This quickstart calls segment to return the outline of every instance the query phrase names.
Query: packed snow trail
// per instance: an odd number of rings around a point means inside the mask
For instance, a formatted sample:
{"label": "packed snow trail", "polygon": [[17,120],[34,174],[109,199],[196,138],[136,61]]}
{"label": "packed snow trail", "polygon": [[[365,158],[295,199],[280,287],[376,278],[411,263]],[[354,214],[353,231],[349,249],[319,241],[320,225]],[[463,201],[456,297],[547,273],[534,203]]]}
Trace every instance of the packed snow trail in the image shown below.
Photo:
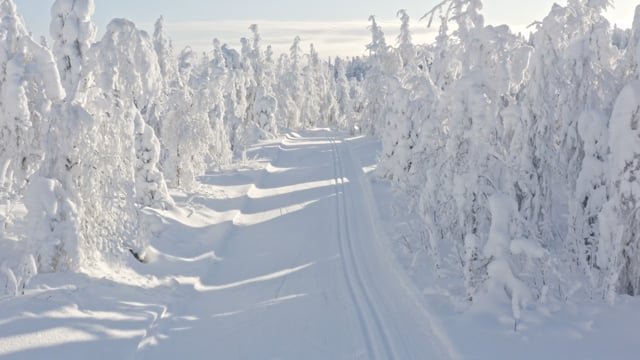
{"label": "packed snow trail", "polygon": [[[410,359],[445,358],[451,355],[431,329],[430,320],[390,263],[381,244],[374,216],[375,206],[361,168],[345,143],[326,131],[314,131],[304,135],[291,134],[281,143],[272,161],[248,192],[231,221],[231,225],[212,250],[223,260],[214,263],[202,276],[178,278],[178,282],[191,288],[178,288],[185,296],[168,309],[174,313],[159,322],[152,340],[142,340],[136,357],[150,359],[179,357],[196,358],[212,352],[217,358],[348,359]],[[177,326],[176,318],[192,320]]]}
{"label": "packed snow trail", "polygon": [[[422,298],[396,263],[378,217],[375,199],[352,146],[358,139],[345,139],[328,129],[289,134],[281,142],[258,145],[250,155],[268,159],[260,168],[204,176],[202,189],[194,194],[175,194],[177,204],[183,209],[158,213],[152,229],[157,235],[146,255],[152,260],[146,265],[131,259],[131,264],[137,272],[151,277],[148,283],[125,284],[110,280],[99,280],[53,274],[42,278],[39,293],[4,303],[8,313],[29,309],[29,315],[0,319],[0,358],[12,359],[43,358],[53,354],[55,358],[132,359],[435,359],[459,357],[425,307]],[[93,319],[98,315],[110,321]]]}
{"label": "packed snow trail", "polygon": [[216,263],[200,278],[182,278],[178,282],[194,287],[179,307],[174,304],[175,317],[193,319],[178,331],[170,331],[175,322],[169,316],[165,322],[164,336],[139,346],[138,358],[181,357],[195,358],[211,352],[218,358],[347,359],[411,359],[444,358],[452,355],[433,332],[429,318],[388,261],[381,244],[374,216],[375,206],[362,171],[345,143],[326,131],[314,131],[304,135],[291,134],[283,141],[265,172],[249,190],[228,231],[213,250],[222,260]]}

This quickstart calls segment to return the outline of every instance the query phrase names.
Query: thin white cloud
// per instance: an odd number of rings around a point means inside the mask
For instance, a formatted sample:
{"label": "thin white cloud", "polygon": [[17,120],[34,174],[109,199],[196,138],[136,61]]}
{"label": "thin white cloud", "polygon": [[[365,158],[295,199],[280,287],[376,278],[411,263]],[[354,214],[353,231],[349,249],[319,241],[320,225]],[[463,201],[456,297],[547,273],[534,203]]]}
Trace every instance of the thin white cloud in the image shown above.
{"label": "thin white cloud", "polygon": [[[174,22],[167,19],[166,24],[167,31],[172,38],[176,49],[179,50],[188,45],[198,51],[210,51],[213,38],[217,38],[222,42],[238,48],[242,37],[252,38],[252,34],[248,28],[252,24],[258,24],[260,34],[263,40],[263,46],[272,45],[275,53],[287,52],[295,36],[300,36],[304,50],[312,43],[322,56],[357,56],[365,53],[365,45],[370,42],[369,22],[365,21],[287,21],[257,20],[253,21],[241,20]],[[425,43],[433,40],[435,29],[427,29],[425,22],[415,22],[412,27],[414,43]],[[387,44],[394,44],[400,25],[398,19],[389,21],[378,21],[386,36]]]}

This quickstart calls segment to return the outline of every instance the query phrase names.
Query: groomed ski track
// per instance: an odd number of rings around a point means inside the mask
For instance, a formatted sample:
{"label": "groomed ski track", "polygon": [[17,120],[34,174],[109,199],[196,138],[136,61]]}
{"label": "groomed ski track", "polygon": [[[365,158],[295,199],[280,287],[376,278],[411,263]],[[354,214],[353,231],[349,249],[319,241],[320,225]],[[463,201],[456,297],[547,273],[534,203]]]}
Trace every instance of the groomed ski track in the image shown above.
{"label": "groomed ski track", "polygon": [[[352,151],[350,141],[328,129],[288,134],[277,147],[272,159],[241,201],[230,225],[212,249],[221,260],[212,264],[201,276],[178,278],[178,283],[192,288],[183,290],[192,294],[169,306],[170,317],[156,324],[165,335],[150,345],[139,346],[136,358],[152,359],[163,356],[198,358],[211,351],[221,359],[442,359],[457,357],[453,348],[426,309],[416,290],[396,264],[384,233],[379,224],[375,200],[361,166]],[[176,325],[172,318],[193,319],[183,331],[170,331]]]}

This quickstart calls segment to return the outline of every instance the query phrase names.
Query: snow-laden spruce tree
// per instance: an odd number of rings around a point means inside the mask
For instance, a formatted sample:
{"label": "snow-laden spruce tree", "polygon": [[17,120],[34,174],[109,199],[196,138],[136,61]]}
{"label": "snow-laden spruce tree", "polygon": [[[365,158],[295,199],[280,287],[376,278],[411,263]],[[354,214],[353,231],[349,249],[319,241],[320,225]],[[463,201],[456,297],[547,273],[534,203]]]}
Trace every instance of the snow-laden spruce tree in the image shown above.
{"label": "snow-laden spruce tree", "polygon": [[604,273],[605,298],[612,304],[617,293],[636,295],[640,294],[640,243],[638,235],[640,231],[640,214],[639,210],[640,192],[640,184],[637,177],[640,170],[640,105],[640,81],[635,80],[626,85],[616,100],[609,124],[609,166],[608,171],[609,197],[600,216],[600,239],[597,250],[597,264]]}
{"label": "snow-laden spruce tree", "polygon": [[321,102],[325,84],[317,53],[312,43],[307,57],[307,63],[303,69],[303,88],[304,93],[300,111],[301,117],[301,123],[303,127],[321,126],[325,126],[325,119],[321,115]]}
{"label": "snow-laden spruce tree", "polygon": [[[486,275],[491,282],[492,275],[485,266],[489,266],[494,262],[502,262],[503,271],[511,270],[515,265],[509,252],[500,252],[501,258],[492,253],[479,251],[488,240],[489,224],[493,224],[490,199],[498,192],[510,196],[510,177],[507,171],[507,144],[503,141],[505,129],[500,114],[505,102],[509,100],[511,88],[509,69],[511,50],[522,45],[506,27],[485,27],[483,17],[478,11],[482,7],[479,1],[452,1],[449,5],[457,27],[452,36],[455,40],[450,43],[448,39],[440,45],[449,46],[451,54],[444,58],[433,59],[436,69],[450,70],[445,66],[436,63],[452,57],[458,60],[457,74],[453,76],[433,75],[437,79],[450,79],[441,85],[443,92],[436,106],[436,112],[444,118],[440,120],[447,130],[444,135],[443,154],[435,158],[443,162],[429,169],[430,175],[445,178],[440,184],[451,199],[442,199],[438,188],[425,188],[424,201],[440,198],[442,202],[424,204],[423,208],[428,210],[426,216],[438,216],[439,220],[431,221],[439,227],[456,253],[465,255],[460,257],[468,298],[472,299]],[[495,52],[488,49],[503,48],[505,52]],[[443,206],[446,211],[438,211],[438,206]],[[502,97],[504,101],[496,101]]]}
{"label": "snow-laden spruce tree", "polygon": [[371,32],[371,42],[366,46],[369,53],[368,63],[369,67],[366,73],[362,86],[367,95],[360,117],[360,131],[370,134],[382,134],[385,127],[386,100],[393,90],[389,85],[397,81],[396,76],[401,65],[401,60],[397,53],[386,44],[385,38],[382,29],[375,19],[375,16],[370,16],[369,20],[372,24],[368,27]]}
{"label": "snow-laden spruce tree", "polygon": [[577,121],[578,133],[583,153],[581,167],[576,181],[572,199],[569,203],[568,247],[574,249],[573,259],[586,276],[589,282],[588,290],[592,296],[599,289],[601,276],[598,264],[598,251],[602,237],[600,233],[600,214],[608,198],[607,186],[609,178],[608,173],[608,118],[602,111],[592,110],[585,110]]}
{"label": "snow-laden spruce tree", "polygon": [[[244,94],[238,84],[242,82],[241,75],[240,54],[233,49],[228,48],[227,44],[220,45],[218,40],[214,38],[214,56],[212,60],[224,65],[222,67],[225,73],[224,81],[222,86],[224,102],[224,123],[228,131],[232,153],[240,154],[243,150],[242,137],[241,137],[243,118],[243,112]],[[215,60],[220,58],[217,54],[221,55],[223,61]]]}
{"label": "snow-laden spruce tree", "polygon": [[162,88],[157,97],[151,104],[147,110],[146,121],[153,129],[157,137],[162,139],[163,118],[170,104],[167,100],[173,89],[179,87],[180,80],[178,75],[177,66],[177,58],[175,54],[171,40],[167,35],[164,26],[164,19],[162,16],[156,20],[154,27],[153,39],[153,45],[158,61],[158,63],[162,77]]}
{"label": "snow-laden spruce tree", "polygon": [[45,140],[47,129],[47,117],[52,101],[60,100],[64,95],[64,90],[60,86],[60,79],[52,56],[49,50],[38,44],[29,34],[12,0],[5,0],[0,3],[0,65],[2,72],[0,79],[0,149],[0,187],[4,189],[8,197],[21,193],[29,178],[38,168],[44,155]]}
{"label": "snow-laden spruce tree", "polygon": [[283,53],[279,56],[275,62],[273,69],[274,80],[272,84],[272,88],[278,104],[276,112],[276,117],[277,125],[280,129],[287,128],[288,124],[288,119],[289,109],[295,105],[289,94],[289,88],[284,79],[284,74],[289,67],[290,64],[288,55]]}
{"label": "snow-laden spruce tree", "polygon": [[[65,245],[72,254],[77,234],[73,203],[62,183],[66,180],[64,176],[57,176],[50,171],[42,170],[58,158],[52,137],[65,131],[64,124],[58,122],[55,113],[65,95],[52,53],[33,39],[27,31],[12,0],[0,1],[0,67],[3,73],[0,87],[0,201],[10,202],[4,206],[10,211],[12,202],[22,198],[28,213],[26,221],[31,233],[18,235],[24,239],[24,255],[19,259],[11,259],[12,263],[2,264],[5,274],[11,273],[18,286],[24,286],[29,277],[39,271],[49,271],[56,270],[65,252]],[[11,218],[9,213],[2,224],[3,232]],[[69,264],[60,264],[60,268],[65,268]]]}
{"label": "snow-laden spruce tree", "polygon": [[624,53],[619,66],[619,76],[627,83],[616,99],[609,122],[608,143],[609,147],[608,162],[604,172],[608,175],[607,181],[608,199],[599,216],[599,239],[596,255],[596,263],[603,276],[604,296],[610,303],[614,303],[617,293],[633,295],[640,295],[640,244],[638,238],[640,219],[638,209],[638,172],[640,168],[639,140],[640,102],[640,37],[640,5],[635,9],[635,16]]}
{"label": "snow-laden spruce tree", "polygon": [[[447,6],[444,14],[440,15],[440,24],[435,41],[432,45],[427,47],[426,59],[425,63],[433,81],[439,90],[444,90],[458,77],[459,60],[453,57],[453,52],[449,51],[449,46],[455,46],[451,38],[449,31],[449,20],[451,12],[451,6]],[[442,6],[433,9],[422,17],[421,19],[429,18],[428,23],[430,27],[437,10],[442,12]],[[444,1],[442,5],[447,4]]]}
{"label": "snow-laden spruce tree", "polygon": [[311,43],[310,48],[308,70],[311,72],[314,86],[318,99],[318,118],[315,122],[315,126],[328,127],[335,128],[341,126],[340,122],[340,118],[336,95],[335,79],[331,77],[332,70],[332,66],[327,62],[322,61],[318,52]]}
{"label": "snow-laden spruce tree", "polygon": [[195,55],[190,48],[185,48],[180,54],[178,67],[180,80],[170,91],[167,108],[162,122],[163,144],[164,150],[163,169],[168,181],[175,187],[190,189],[196,184],[196,177],[204,174],[207,165],[210,129],[208,115],[208,74],[205,68],[197,68]]}
{"label": "snow-laden spruce tree", "polygon": [[65,101],[53,105],[49,118],[49,124],[47,140],[46,155],[38,172],[31,179],[24,200],[29,212],[28,220],[35,231],[34,237],[38,251],[34,253],[38,270],[42,272],[72,270],[78,270],[81,265],[82,254],[85,249],[85,234],[82,227],[84,216],[83,210],[86,203],[93,200],[91,193],[82,192],[82,186],[86,180],[87,170],[91,165],[84,156],[84,150],[92,147],[95,140],[93,135],[94,123],[93,117],[79,104]]}
{"label": "snow-laden spruce tree", "polygon": [[276,97],[268,93],[267,89],[262,84],[256,88],[256,98],[253,107],[254,115],[253,117],[257,126],[265,132],[263,136],[264,137],[268,136],[268,134],[277,134],[278,129],[275,115],[277,108],[277,102]]}
{"label": "snow-laden spruce tree", "polygon": [[278,114],[277,116],[281,122],[280,127],[289,128],[296,128],[301,126],[301,107],[304,101],[303,92],[303,88],[302,59],[303,55],[300,46],[301,38],[296,36],[289,50],[289,54],[281,56],[279,60],[279,72],[280,80],[277,89]]}
{"label": "snow-laden spruce tree", "polygon": [[411,96],[398,77],[387,77],[385,86],[388,93],[386,102],[381,110],[382,123],[379,132],[382,144],[381,166],[378,170],[387,178],[397,183],[402,181],[401,179],[406,177],[411,170],[411,160],[408,158],[412,147],[415,142],[416,134],[414,124],[409,112]]}
{"label": "snow-laden spruce tree", "polygon": [[[569,236],[576,236],[566,246],[575,254],[578,264],[590,263],[592,267],[584,269],[593,287],[595,279],[591,273],[593,269],[593,251],[597,246],[598,235],[592,229],[579,226],[585,220],[593,227],[597,220],[597,213],[605,201],[602,170],[590,166],[588,158],[596,157],[599,161],[603,161],[606,148],[606,117],[620,88],[619,80],[615,75],[615,64],[619,57],[619,51],[613,47],[611,40],[611,28],[602,13],[609,5],[609,1],[575,1],[569,3],[570,11],[566,23],[565,29],[572,29],[576,34],[571,37],[564,62],[566,66],[564,71],[565,81],[573,85],[571,92],[565,91],[559,94],[559,101],[563,104],[557,115],[564,127],[560,127],[560,160],[566,181],[569,198],[569,220],[578,226],[567,225]],[[585,182],[590,184],[592,188],[582,189]],[[576,116],[581,111],[588,116]],[[591,135],[589,130],[593,130],[596,135]],[[577,184],[578,179],[583,183]]]}
{"label": "snow-laden spruce tree", "polygon": [[[606,130],[596,130],[600,118],[607,117],[621,83],[615,74],[615,64],[619,57],[618,51],[611,43],[611,28],[602,13],[608,5],[608,1],[570,1],[566,7],[555,5],[539,25],[531,40],[534,49],[527,74],[529,82],[521,97],[521,123],[525,126],[516,134],[515,141],[521,145],[519,166],[521,174],[518,185],[522,216],[530,229],[535,229],[538,238],[559,257],[566,260],[557,263],[561,269],[556,274],[573,274],[560,280],[564,285],[557,287],[557,296],[564,297],[565,286],[571,288],[572,277],[580,272],[587,276],[576,281],[586,280],[588,292],[596,281],[593,252],[597,247],[598,210],[606,199],[602,194],[602,176],[599,170],[585,167],[597,155],[602,162],[603,148],[598,142],[606,144],[606,141],[592,138],[591,130],[606,138]],[[561,220],[568,207],[568,221]],[[591,224],[584,226],[585,220]]]}
{"label": "snow-laden spruce tree", "polygon": [[[255,124],[255,113],[253,107],[256,100],[257,80],[254,66],[259,60],[254,58],[259,56],[252,47],[252,43],[249,39],[242,37],[241,40],[240,62],[241,66],[239,70],[237,79],[241,81],[238,84],[238,92],[242,97],[237,104],[240,108],[240,114],[242,121],[241,130],[248,130],[251,125]],[[242,132],[241,137],[248,142],[251,142],[250,135],[248,132]]]}
{"label": "snow-laden spruce tree", "polygon": [[269,87],[273,87],[275,84],[275,78],[276,74],[275,73],[276,69],[275,66],[276,66],[274,58],[274,52],[272,46],[268,45],[265,52],[264,65],[263,73],[264,73],[265,80],[264,80]]}
{"label": "snow-laden spruce tree", "polygon": [[635,10],[634,18],[631,29],[627,30],[627,32],[622,32],[618,34],[619,39],[617,41],[624,50],[624,54],[619,67],[618,67],[620,75],[625,83],[635,79],[640,78],[640,5],[638,5]]}
{"label": "snow-laden spruce tree", "polygon": [[164,24],[164,17],[161,17],[157,19],[154,26],[153,41],[153,46],[157,56],[161,74],[166,79],[176,75],[176,58],[173,49],[172,41],[167,36]]}
{"label": "snow-laden spruce tree", "polygon": [[[436,110],[434,106],[437,94],[429,73],[421,70],[416,66],[416,50],[411,41],[411,34],[409,30],[409,17],[405,10],[400,10],[397,15],[401,18],[401,26],[400,33],[397,39],[397,51],[402,61],[402,65],[395,77],[388,77],[390,99],[385,110],[385,128],[381,135],[383,146],[383,151],[380,161],[379,171],[386,177],[391,180],[400,188],[408,192],[415,192],[412,198],[416,200],[419,196],[419,191],[413,187],[423,183],[424,177],[420,176],[416,165],[420,161],[416,158],[424,155],[424,149],[418,151],[416,147],[423,125],[432,136],[437,130],[433,128]],[[428,152],[435,156],[435,151]]]}
{"label": "snow-laden spruce tree", "polygon": [[52,8],[52,33],[58,35],[54,48],[58,55],[58,69],[53,64],[53,55],[49,55],[51,65],[47,70],[55,73],[59,70],[64,85],[68,92],[65,101],[53,103],[49,111],[46,141],[45,156],[37,173],[31,178],[24,200],[29,212],[28,220],[35,231],[34,235],[39,251],[34,253],[38,270],[45,271],[77,270],[81,264],[81,258],[85,241],[85,235],[81,226],[83,218],[82,210],[85,203],[91,201],[91,194],[83,193],[80,187],[85,180],[88,163],[84,162],[83,150],[91,148],[95,139],[91,134],[94,124],[92,116],[79,104],[73,100],[79,85],[81,72],[89,46],[95,32],[90,20],[93,9],[93,2],[79,1],[75,3],[56,2]]}
{"label": "snow-laden spruce tree", "polygon": [[515,241],[512,237],[511,221],[515,206],[512,198],[505,194],[497,192],[489,196],[488,200],[491,217],[491,223],[486,243],[483,249],[483,256],[491,260],[487,266],[488,286],[491,292],[496,295],[506,291],[510,299],[515,325],[515,330],[521,317],[521,310],[533,301],[530,290],[524,282],[514,274],[512,264],[510,260],[513,254],[527,253],[534,256],[542,256],[544,253],[542,249],[525,240]]}
{"label": "snow-laden spruce tree", "polygon": [[154,48],[157,54],[161,72],[164,79],[161,99],[156,107],[158,115],[158,133],[162,146],[161,163],[164,175],[173,186],[188,189],[193,187],[197,176],[202,175],[208,167],[227,164],[232,160],[228,132],[224,122],[225,109],[224,102],[225,85],[227,80],[227,71],[225,61],[219,41],[214,41],[213,57],[209,60],[205,57],[198,61],[194,52],[189,48],[183,49],[179,58],[174,55],[171,43],[165,32],[162,17],[156,22],[154,34]]}
{"label": "snow-laden spruce tree", "polygon": [[[234,67],[234,63],[225,61],[223,50],[218,41],[214,41],[214,47],[212,59],[204,58],[198,61],[193,51],[189,48],[184,49],[180,56],[180,71],[181,85],[173,91],[169,114],[165,123],[172,133],[167,137],[174,145],[170,146],[171,152],[167,161],[168,170],[172,172],[171,177],[178,186],[189,188],[195,184],[195,177],[203,174],[207,168],[228,164],[232,157],[230,140],[239,148],[244,147],[243,132],[247,100],[242,97],[247,93],[238,91],[239,82],[244,78],[240,67]],[[230,139],[229,131],[234,135]],[[242,105],[236,107],[237,102]]]}
{"label": "snow-laden spruce tree", "polygon": [[232,147],[229,134],[229,127],[225,120],[226,109],[225,106],[225,91],[228,87],[228,71],[225,65],[225,61],[221,49],[219,41],[215,40],[213,44],[214,46],[212,57],[208,65],[210,70],[210,76],[208,86],[208,92],[210,100],[210,108],[208,112],[209,124],[212,133],[209,142],[209,153],[212,158],[210,165],[218,166],[230,164],[232,160]]}
{"label": "snow-laden spruce tree", "polygon": [[142,214],[140,210],[146,206],[165,208],[173,203],[157,165],[160,147],[152,128],[143,120],[151,104],[158,99],[162,86],[162,78],[151,38],[128,20],[115,19],[110,22],[102,39],[91,47],[83,73],[87,86],[78,97],[85,109],[93,117],[93,124],[90,131],[91,145],[83,154],[82,180],[77,183],[77,188],[84,201],[77,206],[80,216],[80,228],[84,237],[77,265],[81,270],[90,272],[99,269],[101,264],[116,265],[129,247],[137,251],[145,246],[146,239],[138,238]]}
{"label": "snow-laden spruce tree", "polygon": [[320,61],[321,70],[320,71],[321,75],[320,80],[324,85],[324,90],[321,94],[321,116],[324,120],[326,125],[332,128],[337,128],[344,129],[345,127],[344,118],[340,112],[337,97],[337,85],[336,80],[333,76],[334,72],[333,66],[334,65]]}
{"label": "snow-laden spruce tree", "polygon": [[347,78],[346,73],[346,61],[339,57],[336,57],[334,63],[334,73],[332,78],[334,83],[334,93],[336,100],[339,118],[338,123],[340,127],[352,129],[354,124],[355,116],[355,111],[353,102],[351,98],[351,84]]}
{"label": "snow-laden spruce tree", "polygon": [[243,154],[248,145],[262,137],[265,137],[265,132],[256,125],[255,118],[256,113],[253,104],[255,103],[256,85],[251,59],[253,53],[251,42],[245,38],[241,39],[242,46],[240,54],[235,50],[228,48],[226,44],[221,47],[224,58],[225,57],[227,69],[227,78],[225,94],[225,105],[226,111],[225,118],[230,134],[232,150],[237,154]]}
{"label": "snow-laden spruce tree", "polygon": [[247,76],[253,76],[253,80],[249,83],[253,86],[247,93],[248,98],[247,121],[255,123],[245,125],[250,126],[254,125],[263,131],[261,135],[262,138],[277,134],[277,126],[275,114],[277,107],[277,99],[272,93],[272,85],[273,81],[270,66],[267,62],[261,48],[261,37],[256,24],[252,24],[249,29],[253,32],[253,40],[250,47],[244,55],[250,65],[250,70]]}
{"label": "snow-laden spruce tree", "polygon": [[416,50],[412,42],[412,37],[410,29],[410,18],[406,10],[402,9],[397,12],[397,16],[401,21],[401,25],[399,34],[396,40],[399,54],[402,60],[402,66],[405,71],[415,71],[416,55],[417,57]]}
{"label": "snow-laden spruce tree", "polygon": [[91,45],[94,41],[96,33],[96,27],[91,21],[91,17],[95,11],[94,0],[56,0],[51,9],[52,20],[50,26],[50,34],[54,41],[53,47],[52,47],[62,82],[67,94],[68,99],[73,99],[75,95],[80,77],[81,72],[85,62],[87,52]]}
{"label": "snow-laden spruce tree", "polygon": [[[146,123],[149,110],[160,97],[163,84],[159,63],[151,39],[147,33],[137,29],[132,22],[122,19],[113,19],[101,41],[93,48],[90,71],[95,78],[94,88],[88,93],[94,97],[88,99],[87,107],[105,120],[111,119],[123,125],[118,131],[129,134],[128,140],[134,141],[136,136],[144,138],[144,141],[135,141],[132,147],[123,149],[123,156],[126,151],[134,151],[136,194],[139,206],[163,207],[172,203],[162,176],[157,169],[157,160],[155,155],[149,155],[159,151],[152,128]],[[143,125],[138,122],[138,115],[146,121]],[[125,139],[123,145],[128,143]]]}

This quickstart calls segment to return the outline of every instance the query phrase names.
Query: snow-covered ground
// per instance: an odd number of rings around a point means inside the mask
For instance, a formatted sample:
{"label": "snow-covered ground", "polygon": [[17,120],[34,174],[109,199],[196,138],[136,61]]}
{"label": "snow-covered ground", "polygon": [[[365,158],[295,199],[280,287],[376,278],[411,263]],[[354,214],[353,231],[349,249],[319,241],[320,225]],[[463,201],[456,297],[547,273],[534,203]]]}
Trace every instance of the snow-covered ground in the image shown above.
{"label": "snow-covered ground", "polygon": [[373,177],[380,145],[377,140],[322,129],[289,134],[280,140],[261,143],[248,150],[248,159],[239,169],[201,176],[199,188],[191,193],[172,192],[178,206],[173,210],[150,213],[153,241],[144,254],[146,265],[131,257],[129,267],[116,271],[106,269],[102,278],[66,273],[41,274],[34,277],[22,296],[0,298],[0,359],[200,359],[422,359],[455,358],[482,359],[592,359],[633,358],[640,335],[634,329],[640,321],[640,300],[621,296],[614,307],[587,300],[557,308],[527,308],[515,332],[509,299],[480,298],[471,309],[451,295],[460,290],[460,279],[443,269],[436,271],[424,247],[417,246],[420,236],[411,231],[412,220],[402,199],[392,195],[389,185]]}

